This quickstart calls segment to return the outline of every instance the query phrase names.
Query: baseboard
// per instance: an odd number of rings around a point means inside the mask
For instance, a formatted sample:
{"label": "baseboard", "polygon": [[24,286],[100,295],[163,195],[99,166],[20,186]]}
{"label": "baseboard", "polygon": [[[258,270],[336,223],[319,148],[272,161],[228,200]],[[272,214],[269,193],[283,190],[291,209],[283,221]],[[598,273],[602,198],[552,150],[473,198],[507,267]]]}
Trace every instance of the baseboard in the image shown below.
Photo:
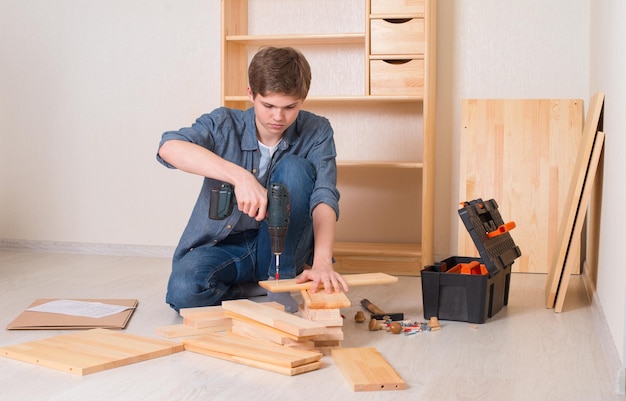
{"label": "baseboard", "polygon": [[166,257],[171,257],[176,247],[141,245],[117,244],[85,243],[71,242],[49,241],[17,240],[9,239],[0,239],[0,250],[26,251],[58,253],[86,254],[124,256]]}
{"label": "baseboard", "polygon": [[602,345],[603,353],[607,362],[608,366],[610,372],[615,372],[613,378],[614,389],[613,394],[622,395],[626,394],[626,382],[625,384],[626,371],[621,360],[613,339],[599,298],[594,284],[588,274],[589,269],[584,265],[582,275],[587,295],[590,301],[592,314],[598,336]]}

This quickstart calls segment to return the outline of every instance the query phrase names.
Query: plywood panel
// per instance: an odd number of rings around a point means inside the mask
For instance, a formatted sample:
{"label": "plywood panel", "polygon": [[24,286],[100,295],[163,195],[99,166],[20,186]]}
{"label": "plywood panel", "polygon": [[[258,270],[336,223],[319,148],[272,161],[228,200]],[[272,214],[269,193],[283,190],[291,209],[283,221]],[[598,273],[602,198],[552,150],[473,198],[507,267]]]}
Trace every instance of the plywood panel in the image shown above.
{"label": "plywood panel", "polygon": [[118,367],[182,351],[184,347],[180,344],[104,329],[93,329],[79,332],[1,348],[0,355],[10,358],[72,373],[78,375],[84,375]]}
{"label": "plywood panel", "polygon": [[[583,101],[576,99],[469,99],[462,102],[462,131],[460,145],[459,202],[479,198],[497,200],[503,217],[507,221],[515,221],[517,225],[513,235],[523,254],[513,265],[513,271],[522,272],[544,273],[548,272],[563,213],[582,132]],[[473,256],[478,254],[463,225],[459,224],[458,254],[466,256]],[[579,240],[574,248],[579,247]]]}

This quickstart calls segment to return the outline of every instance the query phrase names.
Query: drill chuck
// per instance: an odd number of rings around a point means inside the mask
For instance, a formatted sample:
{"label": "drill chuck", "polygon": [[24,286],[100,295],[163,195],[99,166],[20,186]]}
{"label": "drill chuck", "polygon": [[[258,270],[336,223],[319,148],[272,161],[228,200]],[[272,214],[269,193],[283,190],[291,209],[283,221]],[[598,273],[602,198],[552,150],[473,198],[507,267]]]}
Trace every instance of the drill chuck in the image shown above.
{"label": "drill chuck", "polygon": [[287,231],[287,227],[276,227],[270,226],[269,229],[271,244],[271,249],[273,254],[280,254],[284,251],[285,245],[285,240]]}

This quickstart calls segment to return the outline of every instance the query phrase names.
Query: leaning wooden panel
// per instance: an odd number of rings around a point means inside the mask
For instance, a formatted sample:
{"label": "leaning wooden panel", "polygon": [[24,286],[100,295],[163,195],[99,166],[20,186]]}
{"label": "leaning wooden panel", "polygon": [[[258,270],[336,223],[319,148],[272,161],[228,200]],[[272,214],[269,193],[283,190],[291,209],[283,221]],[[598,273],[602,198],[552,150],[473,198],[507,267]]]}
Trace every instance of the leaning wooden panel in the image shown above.
{"label": "leaning wooden panel", "polygon": [[[597,132],[583,187],[575,218],[571,236],[580,236],[582,232],[585,219],[592,193],[598,167],[603,149],[605,134],[602,132]],[[562,274],[561,281],[557,288],[557,292],[555,308],[555,312],[560,313],[563,308],[566,294],[572,272],[571,270],[572,264],[568,262],[574,255],[570,248],[565,257],[565,268]]]}
{"label": "leaning wooden panel", "polygon": [[604,93],[597,93],[591,99],[573,174],[570,174],[569,189],[558,236],[554,243],[555,247],[550,262],[546,287],[546,307],[550,308],[554,306],[568,253],[572,251],[572,246],[575,221],[577,216],[580,202],[594,145],[604,103]]}
{"label": "leaning wooden panel", "polygon": [[105,329],[93,329],[0,348],[0,355],[17,360],[68,372],[77,375],[85,375],[183,351],[183,345],[179,344]]}
{"label": "leaning wooden panel", "polygon": [[376,349],[372,348],[336,348],[331,350],[331,355],[334,361],[350,384],[353,391],[401,390],[406,388],[406,383],[395,371]]}
{"label": "leaning wooden panel", "polygon": [[[569,190],[569,180],[574,170],[583,125],[583,101],[578,99],[467,99],[462,101],[462,128],[460,141],[459,202],[479,198],[496,200],[505,220],[516,222],[515,240],[523,254],[513,266],[515,272],[547,273],[550,264]],[[478,256],[476,249],[463,224],[459,224],[458,239],[458,254],[465,256]]]}

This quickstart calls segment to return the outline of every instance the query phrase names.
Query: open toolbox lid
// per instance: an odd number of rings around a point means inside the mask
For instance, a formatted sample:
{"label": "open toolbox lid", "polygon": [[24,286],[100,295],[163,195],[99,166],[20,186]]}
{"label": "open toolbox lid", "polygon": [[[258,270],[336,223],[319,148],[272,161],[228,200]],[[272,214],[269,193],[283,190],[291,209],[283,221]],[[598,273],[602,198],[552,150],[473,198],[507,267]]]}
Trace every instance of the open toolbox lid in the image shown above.
{"label": "open toolbox lid", "polygon": [[490,276],[498,274],[500,270],[512,264],[521,254],[519,247],[514,242],[509,231],[515,227],[515,222],[505,223],[500,215],[496,201],[492,199],[484,202],[481,198],[464,203],[462,208],[458,212],[473,241],[477,248],[483,263],[489,272]]}

